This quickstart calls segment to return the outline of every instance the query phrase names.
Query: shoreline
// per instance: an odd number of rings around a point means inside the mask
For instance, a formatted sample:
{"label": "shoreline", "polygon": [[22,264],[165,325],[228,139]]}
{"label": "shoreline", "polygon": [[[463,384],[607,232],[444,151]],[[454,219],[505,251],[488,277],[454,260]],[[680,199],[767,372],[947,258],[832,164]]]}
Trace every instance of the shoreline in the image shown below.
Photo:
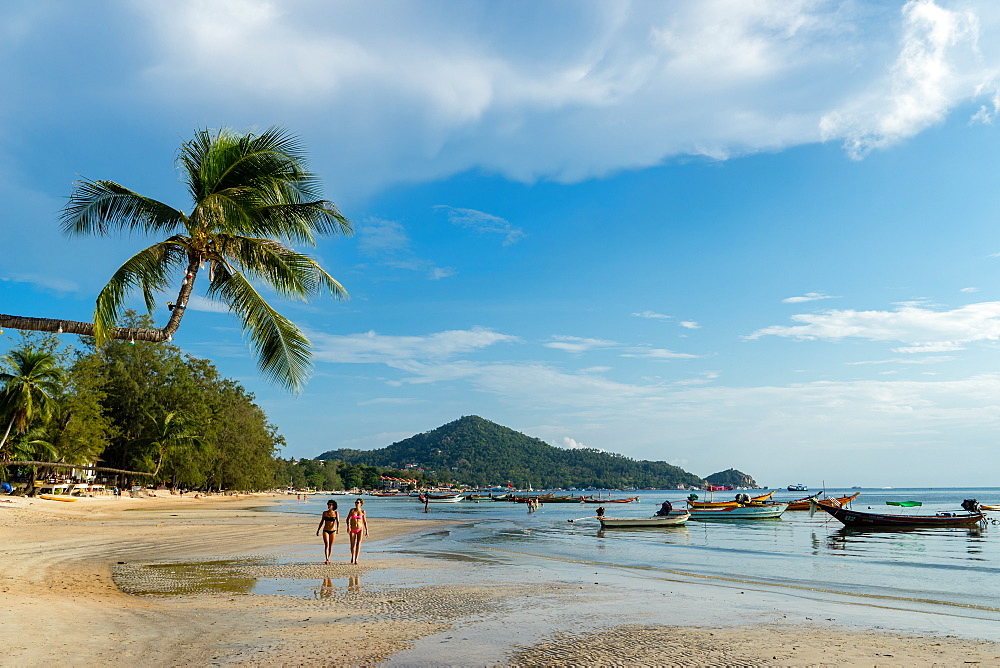
{"label": "shoreline", "polygon": [[[773,608],[773,592],[719,588],[697,583],[668,582],[658,601],[632,583],[588,575],[594,569],[582,563],[560,565],[506,560],[481,563],[380,554],[377,542],[403,540],[413,531],[442,530],[449,523],[431,519],[386,520],[376,517],[359,566],[348,565],[346,539],[336,541],[333,565],[322,565],[322,544],[314,535],[319,516],[254,510],[290,499],[281,494],[212,497],[86,498],[74,503],[22,499],[0,504],[0,527],[5,537],[0,565],[0,639],[6,648],[3,664],[22,665],[69,663],[180,665],[609,665],[614,663],[695,665],[743,663],[757,665],[960,665],[967,662],[1000,663],[1000,644],[984,640],[911,634],[847,624],[820,613],[810,620],[783,620],[780,613],[734,617],[735,601],[749,610]],[[266,583],[276,591],[297,582],[296,595],[196,589],[191,593],[130,595],[116,585],[130,578],[139,583],[171,581],[164,565],[189,563],[201,575],[207,562],[225,562],[226,577]]]}

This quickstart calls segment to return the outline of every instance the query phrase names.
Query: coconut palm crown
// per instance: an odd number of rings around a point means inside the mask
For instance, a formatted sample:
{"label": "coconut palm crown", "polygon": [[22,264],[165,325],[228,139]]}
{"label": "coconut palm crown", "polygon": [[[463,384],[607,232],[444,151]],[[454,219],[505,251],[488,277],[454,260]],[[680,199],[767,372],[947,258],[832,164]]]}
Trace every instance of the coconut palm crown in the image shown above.
{"label": "coconut palm crown", "polygon": [[55,356],[51,353],[31,348],[19,348],[11,351],[3,359],[4,369],[0,369],[0,414],[7,418],[3,433],[0,437],[0,461],[6,459],[5,448],[12,429],[25,433],[35,420],[45,420],[51,413],[55,404],[55,397],[60,392],[63,375]]}
{"label": "coconut palm crown", "polygon": [[[294,391],[300,390],[310,372],[311,346],[305,335],[266,301],[254,284],[265,284],[281,297],[304,300],[327,292],[336,298],[347,298],[346,290],[311,257],[293,249],[292,245],[315,245],[318,237],[352,233],[351,225],[332,202],[322,199],[316,177],[306,169],[305,156],[297,139],[278,127],[259,133],[241,134],[228,129],[198,131],[179,151],[178,165],[194,205],[188,214],[108,180],[78,182],[61,214],[62,230],[71,235],[106,235],[128,231],[167,237],[127,259],[98,295],[92,331],[99,345],[113,338],[155,341],[171,340],[186,310],[199,271],[208,267],[207,297],[223,302],[241,319],[243,329],[258,357],[258,368],[266,376]],[[183,279],[167,325],[161,330],[124,330],[117,327],[128,297],[139,290],[150,312],[155,307],[157,294],[169,288],[183,272]]]}

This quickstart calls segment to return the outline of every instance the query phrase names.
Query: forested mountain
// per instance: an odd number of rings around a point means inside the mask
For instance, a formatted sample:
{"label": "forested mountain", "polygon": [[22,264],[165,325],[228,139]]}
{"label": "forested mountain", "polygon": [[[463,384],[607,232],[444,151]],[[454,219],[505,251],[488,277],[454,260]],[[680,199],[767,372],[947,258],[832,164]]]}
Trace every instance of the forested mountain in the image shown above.
{"label": "forested mountain", "polygon": [[739,488],[757,488],[758,486],[755,480],[749,475],[732,468],[725,471],[718,472],[710,475],[705,478],[706,482],[715,485],[729,485]]}
{"label": "forested mountain", "polygon": [[419,434],[381,449],[367,451],[347,449],[331,450],[317,458],[401,469],[422,470],[425,476],[441,482],[451,482],[483,487],[510,484],[519,488],[622,487],[660,488],[703,484],[699,477],[663,461],[637,461],[621,455],[590,449],[562,449],[477,416],[466,416],[429,432]]}

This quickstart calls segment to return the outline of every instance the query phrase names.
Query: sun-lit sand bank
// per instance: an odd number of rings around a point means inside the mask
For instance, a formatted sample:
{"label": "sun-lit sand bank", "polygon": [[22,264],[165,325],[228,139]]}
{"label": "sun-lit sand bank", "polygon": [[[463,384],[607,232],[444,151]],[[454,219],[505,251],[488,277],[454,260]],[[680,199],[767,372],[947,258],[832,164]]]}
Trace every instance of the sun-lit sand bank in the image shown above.
{"label": "sun-lit sand bank", "polygon": [[[842,625],[818,615],[779,623],[773,615],[733,620],[725,597],[748,599],[759,593],[734,590],[721,595],[710,587],[688,583],[677,587],[676,597],[657,604],[668,612],[648,618],[633,593],[610,582],[585,582],[592,569],[577,564],[557,577],[535,564],[491,566],[488,572],[475,562],[402,557],[363,550],[360,566],[347,565],[346,535],[338,538],[331,566],[323,565],[314,515],[254,511],[278,499],[266,496],[201,498],[170,496],[152,499],[83,499],[74,503],[22,499],[0,504],[0,665],[415,665],[831,665],[906,666],[1000,664],[1000,644],[949,637],[921,637]],[[441,531],[447,526],[432,519],[384,520],[371,516],[372,541],[394,539],[410,531]],[[705,623],[713,604],[720,604],[717,623]],[[250,582],[271,582],[269,591],[252,590]]]}

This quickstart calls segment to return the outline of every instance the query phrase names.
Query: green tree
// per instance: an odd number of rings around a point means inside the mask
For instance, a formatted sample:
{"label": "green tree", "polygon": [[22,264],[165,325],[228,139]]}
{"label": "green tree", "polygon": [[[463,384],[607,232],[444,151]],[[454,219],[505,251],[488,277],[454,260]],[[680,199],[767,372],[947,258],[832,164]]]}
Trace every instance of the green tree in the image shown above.
{"label": "green tree", "polygon": [[[111,180],[79,181],[62,213],[62,230],[71,235],[106,235],[125,232],[161,235],[166,238],[136,253],[121,266],[98,295],[93,323],[0,315],[0,327],[93,335],[100,346],[112,339],[159,342],[169,341],[180,325],[200,269],[208,264],[208,297],[222,301],[240,318],[244,332],[258,355],[258,368],[267,377],[294,391],[300,390],[309,372],[312,346],[295,324],[279,314],[259,293],[254,283],[265,283],[281,297],[303,300],[327,292],[338,298],[346,297],[345,289],[312,258],[291,248],[291,244],[315,245],[317,237],[352,233],[350,223],[331,202],[321,198],[316,177],[307,170],[304,153],[297,139],[277,127],[258,133],[241,134],[228,129],[200,131],[181,147],[178,163],[194,205],[188,213],[137,193]],[[140,291],[151,313],[157,296],[179,277],[183,278],[167,324],[161,329],[118,326],[128,296]]]}
{"label": "green tree", "polygon": [[0,460],[7,459],[5,448],[12,430],[23,434],[37,421],[44,421],[50,417],[56,404],[55,398],[60,392],[63,379],[63,372],[54,353],[23,346],[10,351],[2,360],[4,370],[0,372],[0,408],[6,419],[5,431],[0,441]]}
{"label": "green tree", "polygon": [[146,457],[156,459],[155,468],[152,473],[156,476],[160,471],[166,454],[170,450],[187,446],[197,447],[201,442],[200,436],[194,433],[190,418],[185,414],[172,411],[155,415],[148,413],[149,425],[147,435],[138,440],[138,445],[146,447]]}

